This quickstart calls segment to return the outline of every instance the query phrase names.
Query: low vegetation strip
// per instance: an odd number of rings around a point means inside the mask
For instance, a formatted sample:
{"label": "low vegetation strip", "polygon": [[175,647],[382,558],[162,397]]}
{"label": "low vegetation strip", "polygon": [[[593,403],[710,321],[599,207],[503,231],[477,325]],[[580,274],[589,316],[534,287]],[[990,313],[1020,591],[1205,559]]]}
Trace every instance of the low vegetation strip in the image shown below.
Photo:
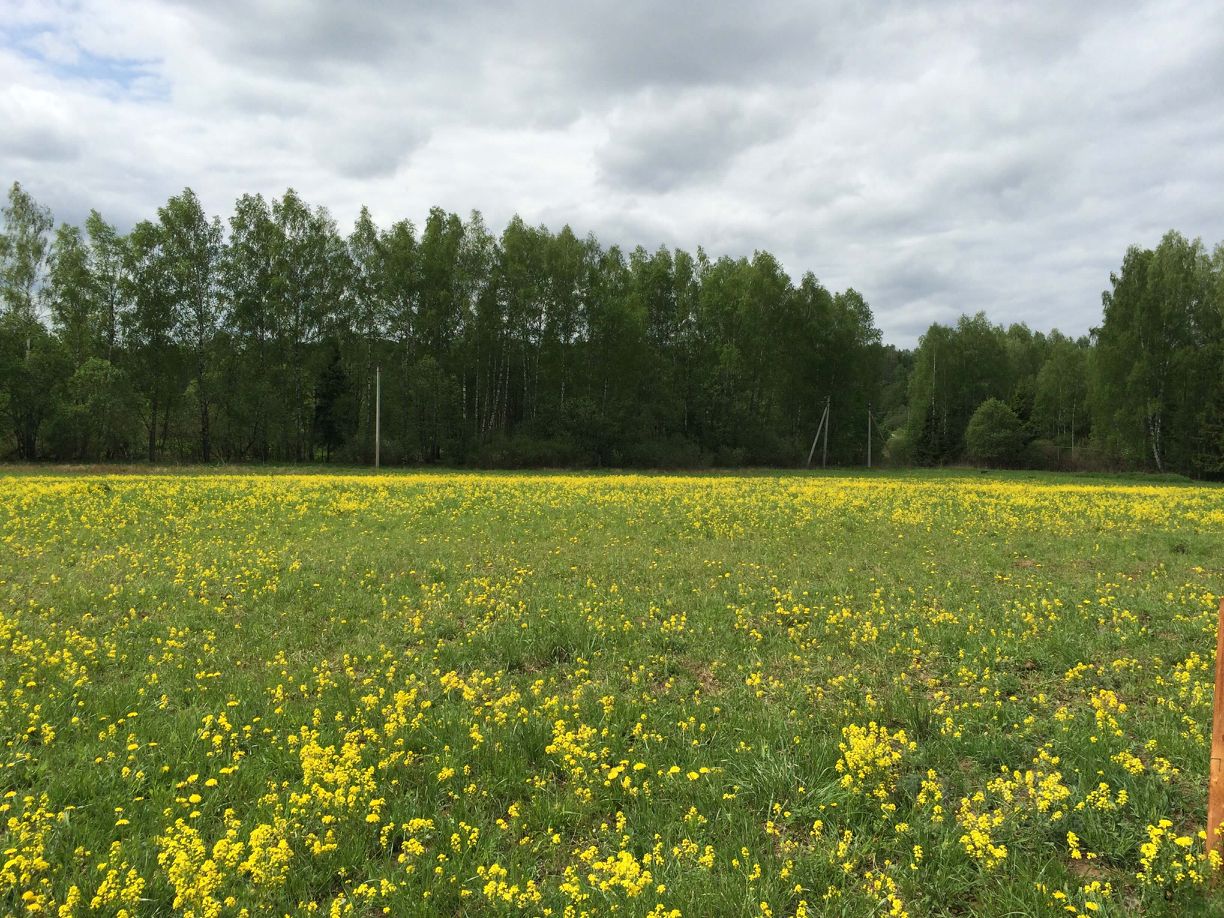
{"label": "low vegetation strip", "polygon": [[219,475],[81,475],[0,476],[0,912],[54,915],[462,914],[621,915],[1187,915],[1211,910],[1204,835],[1216,606],[1224,575],[1224,488],[989,476]]}

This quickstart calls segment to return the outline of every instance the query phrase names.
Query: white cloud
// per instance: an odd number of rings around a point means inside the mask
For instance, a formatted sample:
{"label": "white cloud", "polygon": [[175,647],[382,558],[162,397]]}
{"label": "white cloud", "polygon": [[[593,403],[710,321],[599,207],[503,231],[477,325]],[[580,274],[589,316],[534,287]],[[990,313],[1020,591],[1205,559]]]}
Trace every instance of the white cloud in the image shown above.
{"label": "white cloud", "polygon": [[529,221],[593,231],[607,244],[676,245],[735,255],[770,249],[795,276],[810,269],[829,287],[855,286],[867,296],[889,341],[911,344],[930,321],[984,309],[996,320],[1082,333],[1099,320],[1100,293],[1129,243],[1151,244],[1171,226],[1214,242],[1224,238],[1217,179],[1224,171],[1224,7],[1211,0],[1090,5],[953,2],[771,5],[493,3],[394,5],[349,3],[0,0],[0,180],[19,179],[63,219],[78,220],[93,206],[123,225],[150,214],[171,194],[190,184],[223,217],[243,191],[277,194],[288,186],[331,210],[344,227],[365,202],[380,220],[421,219],[433,203],[460,212],[480,208],[496,230],[516,211]]}

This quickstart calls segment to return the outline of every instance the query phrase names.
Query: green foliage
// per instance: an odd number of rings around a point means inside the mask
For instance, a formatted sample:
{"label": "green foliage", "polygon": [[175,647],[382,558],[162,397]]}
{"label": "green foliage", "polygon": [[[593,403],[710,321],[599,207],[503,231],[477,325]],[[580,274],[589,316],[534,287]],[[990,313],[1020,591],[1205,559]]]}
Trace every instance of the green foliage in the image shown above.
{"label": "green foliage", "polygon": [[96,458],[107,460],[129,459],[132,445],[138,441],[136,397],[123,371],[103,358],[90,357],[79,366],[57,392],[53,414],[49,421],[48,448],[52,454],[68,459],[85,460]]}
{"label": "green foliage", "polygon": [[736,259],[674,249],[607,248],[565,226],[557,233],[515,217],[495,236],[476,211],[466,219],[433,207],[420,227],[404,219],[381,228],[364,207],[346,239],[326,210],[310,206],[292,188],[273,200],[244,194],[223,227],[187,188],[123,236],[94,211],[81,227],[53,227],[51,214],[15,182],[0,216],[0,293],[5,319],[0,388],[0,455],[79,460],[142,456],[151,461],[372,461],[375,368],[382,370],[384,461],[456,465],[673,466],[801,464],[829,399],[828,456],[830,464],[865,463],[870,410],[876,463],[942,465],[973,457],[966,433],[975,410],[990,398],[1008,405],[1037,448],[1012,452],[1006,462],[1074,468],[1132,467],[1224,476],[1224,254],[1170,232],[1154,251],[1132,248],[1104,297],[1104,321],[1091,340],[993,324],[981,313],[930,327],[913,352],[884,345],[867,302],[857,290],[829,291],[809,272],[794,282],[769,252]]}
{"label": "green foliage", "polygon": [[15,181],[9,191],[6,205],[0,211],[4,224],[4,230],[0,237],[0,299],[9,312],[33,319],[36,315],[36,295],[50,249],[49,234],[54,224],[50,211],[36,201]]}
{"label": "green foliage", "polygon": [[331,350],[331,359],[322,373],[316,386],[314,405],[314,433],[324,450],[324,458],[328,459],[348,441],[356,427],[355,403],[352,394],[352,388],[337,345],[332,341]]}
{"label": "green foliage", "polygon": [[934,324],[919,342],[909,387],[910,407],[909,432],[917,461],[923,464],[938,464],[958,460],[964,451],[965,429],[975,409],[987,398],[1008,399],[1014,389],[1018,373],[1012,362],[1007,331],[989,322],[983,313],[970,317],[962,317],[954,328]]}
{"label": "green foliage", "polygon": [[0,316],[0,390],[3,394],[0,405],[4,410],[3,426],[7,428],[15,454],[20,459],[31,460],[39,457],[43,424],[54,412],[56,385],[71,372],[70,365],[58,340],[51,335],[41,323],[19,310]]}
{"label": "green foliage", "polygon": [[1086,342],[1075,342],[1055,332],[1049,339],[1049,353],[1037,375],[1031,422],[1034,432],[1056,444],[1074,449],[1077,435],[1082,442],[1089,425],[1088,380],[1087,366],[1089,350]]}
{"label": "green foliage", "polygon": [[[247,194],[237,201],[225,234],[188,188],[123,237],[94,212],[81,230],[65,225],[48,244],[49,216],[15,185],[4,236],[7,302],[44,302],[67,365],[38,396],[52,399],[52,412],[34,406],[15,381],[6,391],[7,416],[24,412],[21,455],[81,459],[143,454],[150,460],[370,460],[374,370],[383,370],[383,439],[394,462],[613,465],[798,464],[828,396],[838,419],[863,418],[880,389],[880,363],[888,355],[893,412],[905,379],[895,352],[882,347],[867,302],[857,291],[829,292],[809,274],[796,286],[770,254],[712,260],[702,252],[603,249],[593,237],[529,226],[516,216],[496,238],[475,212],[466,220],[434,207],[420,229],[405,220],[380,229],[364,208],[347,240],[324,210],[310,207],[291,189],[274,201]],[[117,374],[99,389],[124,417],[106,411],[105,437],[85,421],[91,409],[80,384],[100,371],[89,360],[105,362]],[[864,424],[845,421],[831,425],[828,450],[834,463],[862,460]],[[39,441],[39,430],[53,414],[54,430]],[[3,432],[16,443],[16,423]]]}
{"label": "green foliage", "polygon": [[992,397],[983,402],[972,415],[965,432],[967,455],[971,460],[990,466],[1010,466],[1018,463],[1025,443],[1023,422],[1008,405]]}
{"label": "green foliage", "polygon": [[1214,433],[1224,421],[1219,408],[1224,399],[1224,377],[1220,361],[1224,341],[1224,254],[1209,255],[1201,242],[1170,231],[1153,251],[1131,247],[1118,274],[1111,275],[1111,289],[1104,294],[1104,319],[1097,335],[1091,376],[1093,411],[1104,449],[1120,460],[1135,466],[1200,473],[1215,473],[1224,462],[1224,450]]}

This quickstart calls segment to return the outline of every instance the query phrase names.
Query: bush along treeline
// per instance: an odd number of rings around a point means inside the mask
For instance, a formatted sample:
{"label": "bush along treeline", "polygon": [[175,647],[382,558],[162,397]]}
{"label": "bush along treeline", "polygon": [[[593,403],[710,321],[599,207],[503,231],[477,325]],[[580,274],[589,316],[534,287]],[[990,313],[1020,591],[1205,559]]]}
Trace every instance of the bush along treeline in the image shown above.
{"label": "bush along treeline", "polygon": [[1081,340],[992,325],[981,313],[952,327],[933,325],[913,352],[884,345],[867,302],[856,291],[830,292],[808,273],[796,285],[771,255],[711,259],[702,251],[603,248],[594,237],[530,226],[516,217],[495,237],[475,211],[466,220],[435,207],[420,228],[407,221],[379,228],[364,208],[347,236],[323,208],[311,207],[292,190],[275,200],[244,194],[226,221],[208,215],[189,188],[124,234],[93,211],[82,226],[55,225],[51,214],[14,183],[0,226],[0,456],[27,461],[371,462],[376,372],[381,376],[381,461],[484,466],[792,466],[804,462],[827,402],[829,464],[864,463],[870,410],[876,460],[918,464],[974,462],[1003,466],[1125,466],[1211,475],[1224,471],[1224,373],[1220,371],[1224,256],[1170,233],[1154,252],[1132,248],[1106,296],[1102,327]]}

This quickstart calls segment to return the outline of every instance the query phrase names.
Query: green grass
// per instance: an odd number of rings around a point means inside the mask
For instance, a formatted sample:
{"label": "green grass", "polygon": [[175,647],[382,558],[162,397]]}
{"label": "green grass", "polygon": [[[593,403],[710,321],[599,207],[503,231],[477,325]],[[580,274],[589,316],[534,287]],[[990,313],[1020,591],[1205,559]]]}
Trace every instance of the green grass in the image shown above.
{"label": "green grass", "polygon": [[7,864],[0,872],[2,910],[84,913],[190,913],[528,914],[721,915],[1041,915],[1176,915],[1221,913],[1201,876],[1216,607],[1224,576],[1224,489],[1176,482],[992,472],[704,475],[248,473],[193,469],[158,475],[17,470],[0,478],[0,774]]}

